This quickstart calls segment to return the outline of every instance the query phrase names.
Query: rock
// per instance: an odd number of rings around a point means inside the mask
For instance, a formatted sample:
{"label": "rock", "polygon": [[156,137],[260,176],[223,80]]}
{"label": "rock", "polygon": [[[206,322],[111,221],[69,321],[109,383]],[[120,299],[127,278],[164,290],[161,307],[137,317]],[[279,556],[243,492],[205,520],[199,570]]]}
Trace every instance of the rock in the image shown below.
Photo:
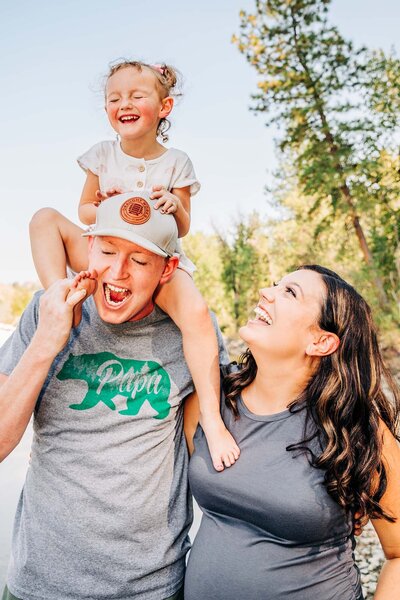
{"label": "rock", "polygon": [[370,521],[365,527],[361,536],[355,539],[357,543],[355,551],[355,557],[357,565],[360,570],[361,578],[365,600],[372,600],[375,590],[380,570],[384,561],[384,557],[379,540]]}

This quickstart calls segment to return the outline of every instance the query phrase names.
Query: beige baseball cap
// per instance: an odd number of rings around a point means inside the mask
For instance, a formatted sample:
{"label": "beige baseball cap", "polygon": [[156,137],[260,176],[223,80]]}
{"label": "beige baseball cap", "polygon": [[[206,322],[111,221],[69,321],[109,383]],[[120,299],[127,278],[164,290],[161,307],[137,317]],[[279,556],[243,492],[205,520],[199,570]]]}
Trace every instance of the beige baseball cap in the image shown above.
{"label": "beige baseball cap", "polygon": [[164,257],[169,257],[175,254],[177,244],[178,232],[176,222],[173,216],[169,214],[163,214],[158,210],[153,209],[157,200],[151,200],[149,194],[145,192],[129,192],[114,196],[101,202],[96,212],[96,223],[90,226],[83,236],[108,236],[120,238],[130,241],[154,253]]}

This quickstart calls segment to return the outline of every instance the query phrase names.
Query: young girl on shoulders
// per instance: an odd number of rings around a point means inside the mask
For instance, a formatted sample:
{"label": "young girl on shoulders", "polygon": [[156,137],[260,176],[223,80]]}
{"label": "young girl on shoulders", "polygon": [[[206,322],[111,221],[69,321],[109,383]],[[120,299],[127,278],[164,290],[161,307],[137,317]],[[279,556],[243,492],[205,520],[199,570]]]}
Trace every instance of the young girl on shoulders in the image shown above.
{"label": "young girl on shoulders", "polygon": [[[200,188],[190,159],[183,151],[161,145],[157,138],[167,141],[168,117],[174,105],[173,95],[177,82],[176,70],[166,65],[152,65],[137,61],[122,61],[112,66],[107,77],[105,89],[105,107],[110,124],[117,134],[117,140],[97,143],[87,152],[78,158],[78,162],[87,174],[79,205],[79,219],[87,226],[96,221],[96,209],[99,203],[118,193],[147,191],[156,202],[154,206],[162,212],[174,215],[180,238],[189,232],[191,198]],[[217,340],[207,306],[192,280],[194,267],[179,247],[180,265],[172,280],[161,287],[155,299],[158,306],[170,316],[182,332],[184,353],[200,400],[202,424],[209,446],[214,468],[219,471],[235,462],[241,452],[222,421],[219,408],[219,368]],[[75,286],[86,289],[87,295],[94,291],[95,281],[87,270],[87,239],[82,237],[83,230],[53,209],[45,208],[35,213],[30,226],[33,259],[42,284],[46,288],[55,281],[66,276],[67,264],[78,274],[75,280]],[[114,306],[121,301],[121,291],[112,288],[109,300]],[[75,326],[79,323],[81,314],[75,314]]]}

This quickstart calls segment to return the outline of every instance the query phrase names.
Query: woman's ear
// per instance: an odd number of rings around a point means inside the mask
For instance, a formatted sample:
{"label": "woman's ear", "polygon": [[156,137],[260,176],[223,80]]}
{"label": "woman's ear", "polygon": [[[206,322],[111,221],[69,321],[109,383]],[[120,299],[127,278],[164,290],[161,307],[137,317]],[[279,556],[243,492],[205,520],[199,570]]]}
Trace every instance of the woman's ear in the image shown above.
{"label": "woman's ear", "polygon": [[335,334],[330,332],[320,331],[319,334],[316,334],[314,341],[309,344],[306,348],[306,354],[309,356],[315,356],[320,357],[330,355],[336,351],[340,343],[339,337]]}

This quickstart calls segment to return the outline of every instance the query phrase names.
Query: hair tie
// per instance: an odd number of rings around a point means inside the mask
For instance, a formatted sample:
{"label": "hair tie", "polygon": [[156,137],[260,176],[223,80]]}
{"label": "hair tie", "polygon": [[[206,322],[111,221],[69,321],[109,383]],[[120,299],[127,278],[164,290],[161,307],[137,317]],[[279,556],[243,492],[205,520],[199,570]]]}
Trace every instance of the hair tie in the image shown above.
{"label": "hair tie", "polygon": [[165,75],[165,67],[163,65],[159,64],[158,64],[151,65],[151,67],[156,70],[163,76]]}

